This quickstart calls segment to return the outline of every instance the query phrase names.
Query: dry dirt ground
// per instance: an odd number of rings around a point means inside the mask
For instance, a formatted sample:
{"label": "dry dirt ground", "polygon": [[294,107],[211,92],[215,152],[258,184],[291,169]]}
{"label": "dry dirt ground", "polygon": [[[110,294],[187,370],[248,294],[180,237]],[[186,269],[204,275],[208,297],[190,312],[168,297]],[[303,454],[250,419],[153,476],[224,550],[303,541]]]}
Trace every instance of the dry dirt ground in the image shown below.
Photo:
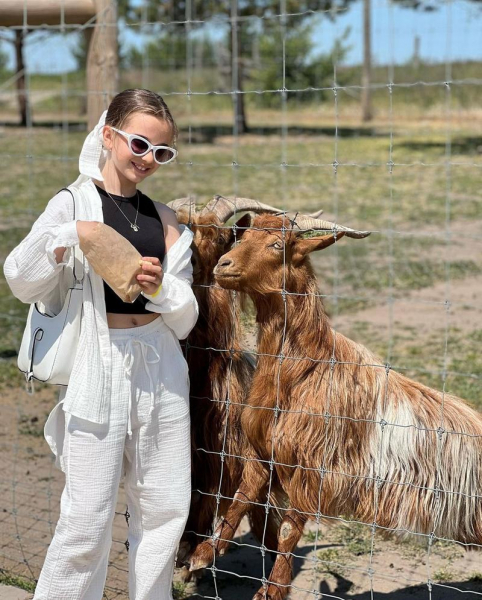
{"label": "dry dirt ground", "polygon": [[[482,554],[478,552],[465,553],[455,544],[435,544],[429,553],[426,539],[417,545],[412,538],[404,542],[383,539],[377,535],[373,538],[369,527],[335,520],[331,526],[321,525],[317,536],[315,523],[310,522],[296,550],[292,599],[334,598],[365,600],[389,598],[393,600],[455,600],[482,596]],[[0,516],[0,570],[32,582],[37,578],[57,521],[60,495],[63,485],[63,473],[53,466],[50,450],[42,436],[43,424],[56,399],[56,389],[45,386],[31,396],[22,389],[9,389],[1,391],[0,452],[1,511]],[[460,332],[470,332],[482,322],[482,276],[471,276],[447,287],[446,283],[438,283],[432,287],[408,293],[393,304],[382,303],[358,312],[346,312],[335,317],[336,329],[347,335],[360,338],[360,322],[365,331],[378,331],[382,343],[387,341],[390,329],[414,331],[414,339],[435,335],[442,339],[449,324]],[[272,562],[268,555],[263,561],[257,542],[250,536],[247,524],[244,520],[232,549],[215,563],[215,570],[207,570],[198,585],[181,583],[180,571],[176,569],[175,598],[219,597],[225,600],[248,600],[259,587],[262,576],[268,577]],[[126,599],[127,565],[125,503],[122,485],[119,492],[105,597]],[[474,256],[474,239],[480,251],[481,234],[472,230],[466,242]],[[254,346],[253,333],[247,336],[247,345]],[[445,301],[448,297],[451,304],[448,313]],[[452,252],[463,252],[463,246]]]}

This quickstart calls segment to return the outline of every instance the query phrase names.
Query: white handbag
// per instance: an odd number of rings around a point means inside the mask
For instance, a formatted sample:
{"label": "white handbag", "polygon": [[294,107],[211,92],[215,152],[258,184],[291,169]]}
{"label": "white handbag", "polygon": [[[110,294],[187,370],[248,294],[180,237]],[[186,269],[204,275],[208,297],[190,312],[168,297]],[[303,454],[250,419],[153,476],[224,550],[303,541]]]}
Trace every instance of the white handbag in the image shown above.
{"label": "white handbag", "polygon": [[[63,306],[59,314],[52,316],[41,313],[36,303],[31,304],[18,356],[18,368],[25,374],[27,393],[34,393],[33,380],[67,386],[71,373],[80,335],[83,300],[83,282],[84,274],[83,253],[77,244],[74,246],[73,283],[67,292]],[[75,219],[75,197],[74,199],[74,221]]]}

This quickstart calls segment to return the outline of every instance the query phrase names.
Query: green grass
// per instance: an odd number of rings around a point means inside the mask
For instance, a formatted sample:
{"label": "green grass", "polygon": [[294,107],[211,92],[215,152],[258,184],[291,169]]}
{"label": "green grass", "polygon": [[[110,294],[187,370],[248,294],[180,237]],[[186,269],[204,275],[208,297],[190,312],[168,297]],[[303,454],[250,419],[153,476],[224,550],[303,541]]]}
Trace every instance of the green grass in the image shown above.
{"label": "green grass", "polygon": [[2,570],[0,570],[0,584],[8,586],[13,586],[24,590],[30,592],[34,592],[36,586],[35,582],[29,580],[23,577],[11,574],[7,574]]}
{"label": "green grass", "polygon": [[453,581],[460,578],[460,577],[448,568],[441,568],[433,573],[433,579],[438,582],[448,582]]}
{"label": "green grass", "polygon": [[[345,238],[326,250],[311,255],[329,313],[353,312],[381,303],[390,292],[396,299],[450,279],[452,285],[481,274],[480,245],[444,260],[448,196],[450,200],[450,222],[459,231],[467,221],[475,224],[480,218],[480,155],[471,121],[455,123],[453,129],[452,161],[465,164],[453,165],[447,181],[445,123],[441,112],[439,125],[417,125],[417,119],[395,120],[393,130],[393,174],[389,174],[389,126],[383,120],[363,127],[355,123],[349,113],[340,112],[339,133],[335,150],[334,117],[324,106],[289,105],[287,116],[290,128],[284,141],[280,134],[281,112],[249,108],[249,120],[254,132],[233,144],[230,103],[217,96],[191,97],[191,114],[184,97],[175,97],[173,108],[181,126],[179,161],[161,170],[141,187],[154,198],[164,202],[193,193],[203,202],[216,193],[253,197],[287,209],[309,211],[324,208],[326,218],[353,227],[375,231],[368,239],[356,240]],[[2,131],[3,147],[9,149],[8,168],[3,170],[0,197],[0,261],[25,237],[32,223],[58,189],[71,182],[77,175],[77,159],[86,131],[73,128],[37,127],[27,131],[8,127]],[[6,283],[0,279],[0,385],[22,385],[22,378],[14,366],[28,307],[14,299]],[[456,343],[462,346],[451,354],[452,371],[480,374],[478,341],[469,337]],[[451,376],[448,382],[461,396],[480,403],[480,385],[476,378]],[[53,76],[32,79],[35,89],[60,91],[62,82]],[[419,353],[425,342],[415,339],[403,356],[409,366],[421,360]],[[83,85],[81,77],[72,75],[69,90]],[[406,68],[396,72],[399,82],[410,75]],[[125,80],[134,83],[135,73],[124,73]],[[456,250],[463,237],[456,236],[451,241]],[[253,322],[252,313],[243,317],[245,326]],[[332,164],[335,156],[340,164],[335,175]],[[333,294],[341,296],[334,305]],[[433,384],[440,384],[440,378],[434,377]],[[280,167],[284,159],[291,166]],[[466,64],[467,74],[473,67]],[[238,166],[231,165],[235,156]]]}
{"label": "green grass", "polygon": [[38,420],[40,419],[36,416],[32,417],[23,414],[19,416],[18,430],[21,435],[27,435],[35,437],[43,437],[43,423]]}
{"label": "green grass", "polygon": [[341,523],[333,528],[330,535],[330,539],[341,545],[345,553],[352,556],[362,556],[370,553],[372,545],[372,531],[370,526],[359,523]]}
{"label": "green grass", "polygon": [[[424,338],[420,336],[416,328],[408,327],[394,331],[391,342],[392,353],[391,362],[394,369],[415,380],[436,389],[442,390],[444,386],[443,365],[445,354],[445,331],[441,322],[440,328]],[[482,354],[479,349],[482,338],[482,330],[474,322],[474,329],[469,333],[453,328],[449,328],[447,351],[447,375],[445,381],[445,391],[466,400],[476,408],[482,411]],[[380,357],[387,356],[387,345],[386,332],[366,322],[357,322],[351,332],[352,338],[364,345]]]}
{"label": "green grass", "polygon": [[185,583],[181,582],[174,582],[172,588],[172,592],[174,600],[182,600],[188,597],[187,585]]}

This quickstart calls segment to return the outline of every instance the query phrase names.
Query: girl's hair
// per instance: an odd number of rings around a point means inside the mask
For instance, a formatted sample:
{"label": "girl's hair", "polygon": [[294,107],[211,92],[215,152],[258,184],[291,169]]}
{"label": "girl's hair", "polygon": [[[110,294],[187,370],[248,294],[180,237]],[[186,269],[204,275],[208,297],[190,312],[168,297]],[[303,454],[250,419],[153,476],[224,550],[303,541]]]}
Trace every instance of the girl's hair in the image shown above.
{"label": "girl's hair", "polygon": [[171,125],[173,133],[173,138],[174,144],[177,140],[178,132],[178,128],[167,105],[161,96],[149,90],[143,89],[126,89],[115,96],[109,106],[106,117],[105,124],[113,127],[120,128],[132,114],[138,112],[155,116],[164,120]]}

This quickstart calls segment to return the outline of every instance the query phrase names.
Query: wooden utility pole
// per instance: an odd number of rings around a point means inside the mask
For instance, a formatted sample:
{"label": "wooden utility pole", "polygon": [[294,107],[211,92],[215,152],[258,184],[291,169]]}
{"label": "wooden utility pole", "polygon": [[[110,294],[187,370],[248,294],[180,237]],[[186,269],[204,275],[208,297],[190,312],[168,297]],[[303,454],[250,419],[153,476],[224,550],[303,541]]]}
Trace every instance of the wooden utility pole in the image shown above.
{"label": "wooden utility pole", "polygon": [[16,29],[15,32],[15,47],[16,63],[17,79],[16,83],[17,87],[17,94],[20,118],[20,125],[25,127],[29,124],[30,118],[30,111],[29,100],[27,96],[25,80],[24,47],[23,40],[24,42],[24,31]]}
{"label": "wooden utility pole", "polygon": [[108,106],[111,100],[118,90],[118,57],[117,34],[117,3],[106,0],[95,0],[95,5],[97,17],[96,24],[90,39],[87,61],[87,83],[88,97],[87,101],[88,119],[88,125],[89,131],[96,125],[101,114]]}
{"label": "wooden utility pole", "polygon": [[361,105],[362,111],[362,118],[363,122],[367,122],[372,119],[371,98],[370,83],[371,85],[371,8],[370,4],[371,0],[363,0],[363,24],[364,46],[364,55],[362,77]]}
{"label": "wooden utility pole", "polygon": [[240,55],[238,32],[237,7],[237,2],[234,2],[232,7],[231,16],[231,68],[234,108],[235,129],[237,134],[242,134],[247,132],[248,128],[246,119],[243,89],[243,75],[242,70],[243,64]]}

